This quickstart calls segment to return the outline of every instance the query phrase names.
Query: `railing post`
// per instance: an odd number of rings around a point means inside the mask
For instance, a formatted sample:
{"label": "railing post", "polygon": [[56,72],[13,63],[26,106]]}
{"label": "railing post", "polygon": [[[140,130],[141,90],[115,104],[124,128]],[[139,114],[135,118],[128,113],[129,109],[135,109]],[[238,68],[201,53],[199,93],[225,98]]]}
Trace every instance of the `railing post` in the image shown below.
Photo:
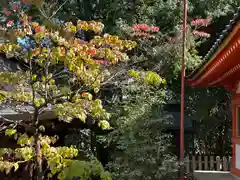
{"label": "railing post", "polygon": [[202,156],[198,156],[198,170],[202,170]]}
{"label": "railing post", "polygon": [[189,174],[190,172],[190,159],[188,155],[186,158],[185,167],[186,165],[186,173]]}
{"label": "railing post", "polygon": [[192,167],[193,173],[196,169],[196,165],[195,156],[192,156]]}
{"label": "railing post", "polygon": [[204,170],[208,170],[208,156],[204,156]]}
{"label": "railing post", "polygon": [[210,156],[210,170],[214,170],[214,157],[212,156]]}
{"label": "railing post", "polygon": [[231,157],[227,157],[225,156],[221,158],[220,156],[194,156],[194,155],[190,157],[188,156],[186,157],[184,162],[185,172],[188,175],[192,173],[196,170],[202,170],[209,171],[207,170],[214,171],[231,171]]}
{"label": "railing post", "polygon": [[221,167],[220,169],[220,157],[218,155],[216,158],[216,167],[217,165],[216,170],[219,171],[220,171]]}
{"label": "railing post", "polygon": [[231,171],[232,167],[232,157],[229,157],[229,164],[228,168],[229,166],[229,171]]}
{"label": "railing post", "polygon": [[223,160],[223,171],[228,171],[228,162],[226,157],[224,155]]}

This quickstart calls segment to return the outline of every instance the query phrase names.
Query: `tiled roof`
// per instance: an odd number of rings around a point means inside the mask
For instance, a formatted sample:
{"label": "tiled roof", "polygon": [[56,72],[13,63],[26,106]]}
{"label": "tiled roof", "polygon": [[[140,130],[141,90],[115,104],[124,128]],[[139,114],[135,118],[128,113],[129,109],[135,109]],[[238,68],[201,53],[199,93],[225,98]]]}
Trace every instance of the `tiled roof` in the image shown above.
{"label": "tiled roof", "polygon": [[[179,130],[180,126],[180,114],[181,116],[180,109],[180,104],[167,104],[164,106],[165,114],[166,115],[165,118],[167,118],[172,123],[165,125],[165,128],[169,130]],[[184,126],[185,130],[193,130],[193,126],[192,121],[189,116],[185,116],[184,119]]]}
{"label": "tiled roof", "polygon": [[204,57],[202,61],[198,67],[188,75],[187,76],[188,79],[194,76],[200,69],[203,65],[209,61],[212,56],[217,50],[220,44],[226,39],[229,34],[233,29],[234,27],[240,19],[240,7],[238,7],[236,12],[233,16],[233,17],[225,27],[222,31],[218,37],[212,45],[208,52],[207,53]]}

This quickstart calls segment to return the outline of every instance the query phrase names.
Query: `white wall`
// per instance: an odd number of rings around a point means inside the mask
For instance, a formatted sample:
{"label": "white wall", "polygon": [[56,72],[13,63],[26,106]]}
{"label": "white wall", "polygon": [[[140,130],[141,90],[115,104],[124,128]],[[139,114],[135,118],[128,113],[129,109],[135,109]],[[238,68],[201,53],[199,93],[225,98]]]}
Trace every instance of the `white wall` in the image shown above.
{"label": "white wall", "polygon": [[236,168],[240,170],[240,145],[236,144],[238,145],[235,145],[236,155],[235,159],[236,163]]}

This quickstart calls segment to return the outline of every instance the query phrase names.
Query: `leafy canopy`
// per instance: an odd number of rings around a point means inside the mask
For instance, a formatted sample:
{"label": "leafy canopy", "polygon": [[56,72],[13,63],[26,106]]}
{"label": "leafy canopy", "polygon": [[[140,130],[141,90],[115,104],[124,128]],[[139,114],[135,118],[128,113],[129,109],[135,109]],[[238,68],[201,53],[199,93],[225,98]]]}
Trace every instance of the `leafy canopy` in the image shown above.
{"label": "leafy canopy", "polygon": [[[104,69],[121,61],[129,60],[128,56],[125,52],[130,50],[136,46],[135,41],[122,40],[116,36],[106,34],[99,36],[105,26],[101,23],[93,21],[88,22],[79,20],[75,26],[70,22],[63,24],[58,32],[40,25],[36,22],[32,22],[22,11],[18,16],[19,19],[13,21],[9,20],[7,24],[7,29],[15,37],[13,41],[6,43],[0,45],[0,53],[5,54],[7,58],[12,57],[19,60],[23,64],[25,69],[16,72],[6,71],[0,73],[0,78],[3,89],[1,92],[1,104],[6,105],[20,112],[27,106],[33,107],[27,112],[33,115],[31,119],[17,122],[20,126],[27,123],[33,130],[34,134],[28,132],[22,133],[16,131],[16,129],[6,129],[5,134],[16,139],[20,148],[12,149],[2,149],[2,157],[0,163],[0,170],[9,173],[13,167],[16,171],[21,163],[36,159],[37,167],[41,169],[43,159],[47,161],[50,177],[57,174],[59,179],[64,179],[67,175],[64,169],[78,163],[74,163],[73,158],[77,157],[79,151],[74,147],[55,147],[51,146],[57,141],[57,136],[51,137],[41,134],[45,131],[45,127],[41,125],[41,121],[45,121],[39,117],[46,112],[53,112],[58,119],[66,122],[70,122],[74,119],[78,119],[85,123],[88,116],[92,117],[103,130],[111,128],[107,120],[111,117],[103,107],[100,99],[95,98],[94,94],[100,90],[102,82],[106,80],[109,75]],[[90,41],[83,41],[76,36],[84,31],[89,31],[99,34]],[[7,122],[12,120],[3,117]],[[10,161],[9,156],[15,157]],[[5,87],[10,85],[10,90]],[[103,173],[101,177],[107,177]],[[7,151],[8,157],[5,156]]]}

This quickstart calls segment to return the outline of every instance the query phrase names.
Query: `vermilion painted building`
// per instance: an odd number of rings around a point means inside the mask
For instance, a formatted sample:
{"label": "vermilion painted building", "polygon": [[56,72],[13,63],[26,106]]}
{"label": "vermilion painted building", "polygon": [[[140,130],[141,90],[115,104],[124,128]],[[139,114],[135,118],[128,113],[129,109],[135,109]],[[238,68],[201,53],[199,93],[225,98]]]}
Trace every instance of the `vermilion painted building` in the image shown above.
{"label": "vermilion painted building", "polygon": [[[232,170],[231,172],[237,179],[240,178],[240,6],[237,12],[229,23],[226,27],[221,33],[219,37],[212,46],[206,55],[203,61],[199,67],[187,77],[187,85],[195,87],[200,87],[223,86],[232,93],[232,115],[233,119],[232,124],[233,131],[232,136],[233,152],[232,163]],[[201,176],[207,180],[209,178]],[[226,178],[221,179],[227,179]]]}

